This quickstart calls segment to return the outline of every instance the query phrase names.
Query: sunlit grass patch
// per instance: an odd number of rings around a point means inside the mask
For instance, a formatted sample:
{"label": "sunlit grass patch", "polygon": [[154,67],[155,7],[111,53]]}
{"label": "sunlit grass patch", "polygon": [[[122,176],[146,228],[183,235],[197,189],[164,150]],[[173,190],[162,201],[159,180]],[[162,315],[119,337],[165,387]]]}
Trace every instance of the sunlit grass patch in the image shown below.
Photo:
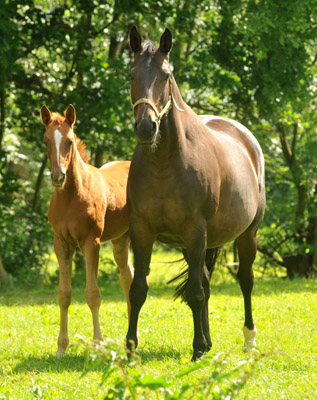
{"label": "sunlit grass patch", "polygon": [[[86,347],[76,345],[81,342],[78,335],[88,342],[92,340],[92,318],[84,297],[85,277],[84,273],[74,278],[73,300],[69,310],[69,332],[71,345],[63,359],[55,359],[59,326],[59,312],[57,300],[56,286],[52,285],[25,290],[20,287],[4,291],[0,297],[0,399],[31,399],[35,398],[54,399],[102,399],[118,378],[117,372],[100,386],[103,368],[92,370],[82,377],[83,372],[87,366]],[[173,285],[166,285],[167,281],[181,271],[182,263],[170,264],[164,262],[181,258],[181,252],[159,248],[154,253],[151,267],[149,295],[141,313],[139,327],[140,338],[137,352],[142,368],[136,365],[128,367],[128,372],[132,379],[143,371],[147,378],[141,385],[160,384],[165,385],[165,379],[168,386],[152,398],[167,398],[169,389],[172,393],[179,393],[186,384],[193,388],[214,378],[216,368],[213,359],[221,352],[224,361],[221,365],[221,372],[228,373],[249,360],[249,356],[242,352],[243,340],[242,330],[244,314],[243,300],[238,283],[222,270],[211,281],[210,316],[210,327],[213,346],[208,356],[208,365],[185,376],[178,376],[181,370],[191,366],[193,331],[192,315],[190,309],[179,300],[173,301]],[[309,399],[317,397],[317,367],[316,363],[317,331],[316,321],[317,309],[316,283],[311,280],[285,280],[268,278],[255,280],[253,301],[254,317],[258,331],[257,342],[261,357],[256,363],[250,364],[252,373],[248,374],[239,394],[233,395],[237,399]],[[100,284],[102,299],[100,314],[100,322],[104,339],[113,341],[119,346],[123,346],[128,324],[125,298],[120,287],[118,274],[115,265],[110,262],[101,262]],[[188,390],[188,398],[195,398],[195,392]]]}

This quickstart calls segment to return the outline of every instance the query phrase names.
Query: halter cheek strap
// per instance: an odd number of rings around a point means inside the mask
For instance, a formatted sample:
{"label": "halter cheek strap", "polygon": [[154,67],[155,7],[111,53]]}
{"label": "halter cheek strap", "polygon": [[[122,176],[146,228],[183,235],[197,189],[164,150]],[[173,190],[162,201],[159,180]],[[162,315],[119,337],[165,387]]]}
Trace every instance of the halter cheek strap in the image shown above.
{"label": "halter cheek strap", "polygon": [[168,100],[166,104],[160,112],[158,110],[155,104],[150,100],[146,98],[141,98],[134,103],[131,102],[133,112],[135,108],[140,104],[147,104],[151,106],[154,111],[156,115],[157,120],[158,124],[163,118],[167,117],[168,113],[174,104],[176,109],[181,112],[185,111],[179,107],[176,102],[173,95],[172,84],[171,78],[169,81],[170,87],[170,95]]}

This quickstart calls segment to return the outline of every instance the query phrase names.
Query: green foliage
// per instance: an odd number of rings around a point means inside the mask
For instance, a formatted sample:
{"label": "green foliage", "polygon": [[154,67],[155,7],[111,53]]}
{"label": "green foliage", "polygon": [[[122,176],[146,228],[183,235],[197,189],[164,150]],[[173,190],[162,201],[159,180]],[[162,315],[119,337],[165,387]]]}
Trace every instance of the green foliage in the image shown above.
{"label": "green foliage", "polygon": [[[156,376],[148,373],[142,365],[140,357],[134,353],[127,359],[126,349],[109,339],[106,342],[98,344],[91,344],[81,338],[80,341],[85,345],[86,351],[86,368],[83,374],[83,377],[91,371],[102,370],[101,384],[107,387],[106,394],[104,399],[139,399],[162,398],[170,400],[191,399],[217,399],[221,400],[230,399],[238,393],[246,383],[246,380],[251,376],[255,361],[252,359],[242,361],[234,368],[228,371],[226,358],[223,353],[218,353],[214,357],[206,356],[204,359],[183,368],[178,371],[176,375],[172,377],[168,375]],[[172,389],[173,380],[185,377],[184,383],[187,377],[193,374],[199,374],[203,371],[212,364],[213,370],[211,375],[197,382],[182,384],[180,388],[176,390]],[[115,375],[113,384],[108,384],[109,379],[113,375]]]}
{"label": "green foliage", "polygon": [[[316,148],[316,37],[316,0],[275,1],[241,0],[145,1],[72,1],[23,0],[14,2],[5,0],[0,9],[0,113],[1,191],[0,229],[5,233],[0,240],[0,255],[7,270],[16,274],[22,265],[39,270],[43,256],[51,242],[50,228],[44,216],[48,207],[51,191],[47,177],[40,166],[45,166],[42,127],[39,120],[39,108],[45,103],[51,110],[62,112],[70,102],[76,107],[78,119],[75,128],[76,133],[86,144],[91,156],[91,162],[98,166],[113,159],[130,159],[135,145],[132,114],[130,108],[128,72],[131,56],[128,45],[128,30],[136,23],[144,38],[150,38],[157,43],[165,26],[169,26],[173,33],[173,48],[170,59],[184,98],[198,113],[222,115],[236,119],[245,124],[258,138],[266,157],[268,205],[265,220],[259,235],[260,249],[265,256],[267,265],[280,264],[287,270],[288,275],[314,276],[316,260],[317,173],[315,160]],[[290,255],[300,266],[296,272],[287,259]]]}

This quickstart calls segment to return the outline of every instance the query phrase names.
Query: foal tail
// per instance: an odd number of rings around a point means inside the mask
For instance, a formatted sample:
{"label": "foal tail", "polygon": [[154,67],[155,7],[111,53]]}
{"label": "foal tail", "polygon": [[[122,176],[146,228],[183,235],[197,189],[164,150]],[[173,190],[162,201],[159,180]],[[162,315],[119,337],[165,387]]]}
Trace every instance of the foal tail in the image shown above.
{"label": "foal tail", "polygon": [[[186,263],[185,267],[187,267],[178,275],[167,282],[169,284],[174,282],[181,281],[175,289],[174,298],[175,301],[178,297],[182,297],[182,301],[186,301],[186,289],[188,281],[188,266]],[[217,248],[207,249],[205,259],[205,263],[207,270],[207,274],[205,270],[204,273],[207,275],[208,283],[215,268],[215,264],[220,253],[222,248],[220,247],[215,247]]]}

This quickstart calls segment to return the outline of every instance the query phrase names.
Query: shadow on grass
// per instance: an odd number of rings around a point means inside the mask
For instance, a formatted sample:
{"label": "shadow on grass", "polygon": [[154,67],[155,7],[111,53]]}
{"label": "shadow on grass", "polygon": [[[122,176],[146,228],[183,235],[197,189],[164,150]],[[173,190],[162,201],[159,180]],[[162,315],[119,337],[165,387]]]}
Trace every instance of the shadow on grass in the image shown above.
{"label": "shadow on grass", "polygon": [[31,356],[26,359],[20,361],[12,371],[14,374],[25,373],[26,371],[31,372],[55,372],[72,371],[83,372],[85,368],[86,363],[86,359],[84,355],[74,355],[70,354],[58,359],[53,355],[49,356],[35,357],[31,357]]}
{"label": "shadow on grass", "polygon": [[[29,357],[20,361],[11,372],[14,374],[18,374],[27,372],[46,373],[56,372],[61,373],[65,371],[69,371],[83,373],[87,367],[85,351],[82,355],[67,354],[62,358],[58,358],[54,355],[38,357]],[[181,360],[181,353],[170,347],[161,347],[157,349],[145,350],[136,351],[139,357],[143,366],[152,361]],[[93,370],[97,371],[103,371],[103,366],[101,365]],[[128,366],[128,359],[127,364]]]}
{"label": "shadow on grass", "polygon": [[178,351],[171,347],[160,346],[159,348],[155,349],[141,349],[137,351],[137,353],[141,360],[142,364],[143,365],[148,363],[152,361],[166,361],[167,359],[180,360],[181,358],[181,353]]}

